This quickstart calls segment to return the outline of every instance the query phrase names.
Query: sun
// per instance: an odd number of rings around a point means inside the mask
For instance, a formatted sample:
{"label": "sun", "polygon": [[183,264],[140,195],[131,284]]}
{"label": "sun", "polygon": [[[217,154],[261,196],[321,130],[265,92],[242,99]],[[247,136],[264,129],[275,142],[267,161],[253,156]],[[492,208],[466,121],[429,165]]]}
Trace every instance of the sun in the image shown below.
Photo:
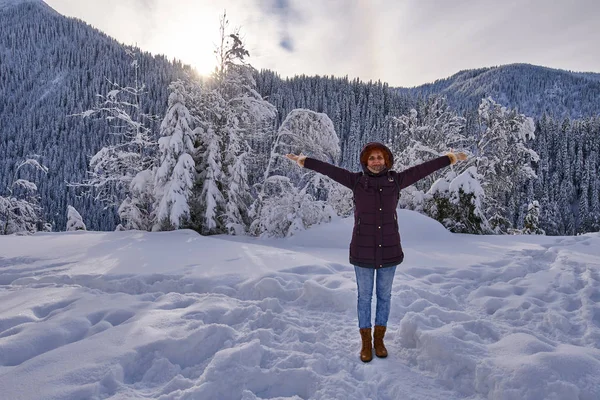
{"label": "sun", "polygon": [[208,76],[213,73],[216,66],[216,59],[212,49],[209,51],[204,51],[190,54],[189,60],[184,62],[191,65],[200,75],[204,76]]}
{"label": "sun", "polygon": [[[214,70],[217,63],[214,51],[214,45],[211,39],[205,36],[197,35],[189,35],[190,39],[183,40],[179,37],[171,40],[166,48],[169,58],[174,58],[185,64],[189,65],[195,69],[197,73],[203,76],[209,76]],[[191,38],[197,38],[196,40]]]}
{"label": "sun", "polygon": [[170,58],[174,58],[185,64],[192,66],[200,75],[207,76],[213,72],[216,66],[217,62],[215,55],[215,47],[219,40],[218,20],[216,17],[214,22],[209,19],[209,15],[205,15],[199,18],[196,13],[187,13],[181,14],[179,13],[170,17],[169,24],[164,25],[160,34],[156,34],[153,38],[157,46],[161,48],[163,53]]}
{"label": "sun", "polygon": [[[190,8],[162,9],[156,13],[160,20],[156,30],[152,36],[152,41],[156,48],[160,48],[162,54],[166,54],[169,59],[175,59],[194,68],[200,76],[210,76],[215,70],[218,63],[215,51],[222,42],[221,20],[223,15],[222,5],[218,2],[198,2],[194,0],[185,0],[185,2],[199,4]],[[243,9],[227,10],[227,19],[234,21],[245,21],[245,15],[247,10]],[[233,22],[225,28],[225,36],[237,29],[237,23]]]}

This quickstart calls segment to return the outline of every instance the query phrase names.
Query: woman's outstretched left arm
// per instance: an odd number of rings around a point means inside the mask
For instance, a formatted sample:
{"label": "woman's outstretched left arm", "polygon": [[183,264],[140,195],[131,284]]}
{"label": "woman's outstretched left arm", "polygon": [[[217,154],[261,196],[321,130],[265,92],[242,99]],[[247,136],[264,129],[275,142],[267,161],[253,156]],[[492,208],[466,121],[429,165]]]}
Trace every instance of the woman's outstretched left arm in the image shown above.
{"label": "woman's outstretched left arm", "polygon": [[452,153],[452,152],[445,155],[407,169],[398,173],[398,181],[401,189],[408,187],[421,179],[442,168],[456,163],[458,161],[463,161],[467,159],[467,155],[461,152],[457,153]]}

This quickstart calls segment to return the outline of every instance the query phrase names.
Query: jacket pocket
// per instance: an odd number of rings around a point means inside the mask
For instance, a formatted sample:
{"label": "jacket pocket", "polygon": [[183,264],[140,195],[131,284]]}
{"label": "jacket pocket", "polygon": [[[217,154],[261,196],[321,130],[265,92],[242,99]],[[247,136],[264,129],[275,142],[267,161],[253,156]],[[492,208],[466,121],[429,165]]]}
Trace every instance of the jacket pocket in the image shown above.
{"label": "jacket pocket", "polygon": [[359,217],[357,221],[356,232],[357,236],[358,235],[360,234],[360,230],[361,218]]}

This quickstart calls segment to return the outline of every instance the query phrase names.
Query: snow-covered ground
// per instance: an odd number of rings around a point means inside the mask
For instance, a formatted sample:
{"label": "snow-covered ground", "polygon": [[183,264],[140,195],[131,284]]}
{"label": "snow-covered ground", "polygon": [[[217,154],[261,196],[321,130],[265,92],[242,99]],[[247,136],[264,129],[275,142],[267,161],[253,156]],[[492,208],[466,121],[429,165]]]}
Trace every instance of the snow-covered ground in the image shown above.
{"label": "snow-covered ground", "polygon": [[448,232],[436,222],[410,211],[398,212],[406,257],[396,274],[387,338],[389,358],[360,363],[354,271],[346,259],[352,222],[349,218],[311,229],[287,240],[269,240],[227,236],[203,237],[191,231],[155,233],[135,232],[82,232],[0,237],[0,398],[7,399],[406,399],[599,400],[600,392],[600,233],[571,237],[455,235]]}

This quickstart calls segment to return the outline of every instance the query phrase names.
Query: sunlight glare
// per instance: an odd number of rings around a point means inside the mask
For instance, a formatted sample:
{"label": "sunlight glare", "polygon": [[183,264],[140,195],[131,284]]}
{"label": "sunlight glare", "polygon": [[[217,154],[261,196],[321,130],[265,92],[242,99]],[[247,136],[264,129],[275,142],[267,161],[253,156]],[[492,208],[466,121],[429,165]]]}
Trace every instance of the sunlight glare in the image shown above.
{"label": "sunlight glare", "polygon": [[187,14],[177,14],[177,18],[172,18],[168,27],[165,31],[167,34],[160,38],[161,45],[165,50],[169,57],[174,57],[184,63],[192,66],[201,75],[208,76],[214,71],[217,62],[214,52],[219,39],[219,20],[217,12],[213,12],[195,13],[191,12]]}
{"label": "sunlight glare", "polygon": [[190,48],[190,56],[185,62],[190,64],[201,75],[205,76],[209,76],[214,70],[216,66],[216,59],[214,53],[214,46],[212,46],[212,43],[209,43],[211,47],[205,46],[207,48],[201,48],[193,49],[193,47]]}

